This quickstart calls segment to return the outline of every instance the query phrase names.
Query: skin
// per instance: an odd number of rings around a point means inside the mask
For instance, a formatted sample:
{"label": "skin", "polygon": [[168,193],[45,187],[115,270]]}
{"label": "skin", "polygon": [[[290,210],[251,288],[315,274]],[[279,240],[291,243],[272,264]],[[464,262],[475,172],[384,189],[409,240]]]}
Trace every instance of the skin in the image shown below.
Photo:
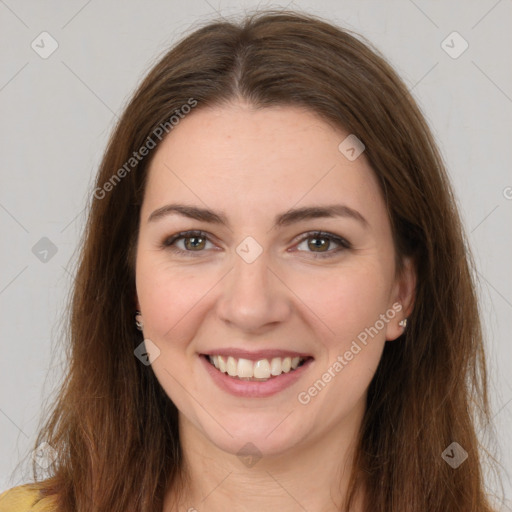
{"label": "skin", "polygon": [[[334,128],[310,111],[297,107],[274,107],[257,110],[241,101],[220,107],[198,108],[180,122],[158,148],[149,168],[149,176],[141,211],[136,267],[137,306],[142,313],[144,339],[150,339],[161,352],[151,365],[160,383],[179,409],[180,434],[189,482],[184,488],[179,508],[173,505],[174,493],[168,490],[163,509],[224,511],[236,504],[237,510],[324,511],[338,510],[346,489],[357,432],[363,419],[367,389],[379,362],[385,342],[397,339],[404,329],[397,323],[411,312],[415,279],[412,263],[405,259],[405,270],[398,276],[395,270],[395,251],[386,207],[377,180],[364,155],[350,162],[337,148],[349,133]],[[296,383],[268,398],[237,398],[218,388],[206,371],[198,354],[219,346],[249,349],[289,349],[310,354],[315,360]],[[305,405],[298,401],[298,394],[308,390],[366,328],[371,326],[397,302],[403,307],[331,381]],[[343,204],[361,213],[368,225],[348,217],[307,219],[284,227],[273,227],[274,216],[295,207]],[[231,227],[170,215],[148,222],[151,212],[169,203],[182,203],[224,212]],[[160,245],[171,236],[185,230],[203,230],[210,238],[194,252],[191,238],[178,240],[173,246],[190,253],[179,255]],[[336,252],[339,244],[331,239],[327,248],[315,249],[315,237],[306,233],[319,230],[348,239],[352,247]],[[254,238],[264,251],[249,265],[235,250],[248,235]],[[250,468],[236,454],[249,441],[257,448],[263,457]],[[327,252],[331,257],[314,258]],[[355,511],[361,510],[360,496]]]}

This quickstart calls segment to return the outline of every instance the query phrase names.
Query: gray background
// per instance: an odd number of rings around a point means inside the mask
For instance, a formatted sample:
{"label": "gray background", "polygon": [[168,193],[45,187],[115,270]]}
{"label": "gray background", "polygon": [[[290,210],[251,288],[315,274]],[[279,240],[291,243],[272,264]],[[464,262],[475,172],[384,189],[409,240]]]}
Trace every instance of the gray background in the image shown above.
{"label": "gray background", "polygon": [[[178,39],[192,31],[198,24],[221,14],[227,16],[257,7],[290,7],[308,11],[364,35],[388,58],[409,86],[428,119],[449,168],[478,269],[480,295],[487,340],[494,419],[497,426],[506,496],[511,500],[512,447],[512,357],[512,276],[510,271],[512,199],[511,159],[512,75],[509,52],[512,47],[512,0],[450,1],[441,2],[416,0],[368,1],[302,0],[272,4],[207,0],[190,0],[186,5],[170,1],[0,1],[0,36],[2,53],[0,75],[1,155],[0,220],[2,239],[0,254],[0,303],[2,334],[2,356],[0,362],[0,491],[21,483],[30,476],[20,468],[11,475],[21,457],[28,453],[34,441],[42,407],[63,374],[64,353],[59,344],[62,313],[67,304],[77,246],[84,221],[84,208],[108,135],[133,89],[162,53]],[[38,36],[45,30],[59,43],[56,51],[44,60],[31,46],[34,40],[40,52],[51,49],[48,36]],[[469,48],[455,59],[444,50],[459,53],[464,43],[453,36],[441,44],[455,30],[468,42]],[[512,510],[510,500],[503,510]]]}

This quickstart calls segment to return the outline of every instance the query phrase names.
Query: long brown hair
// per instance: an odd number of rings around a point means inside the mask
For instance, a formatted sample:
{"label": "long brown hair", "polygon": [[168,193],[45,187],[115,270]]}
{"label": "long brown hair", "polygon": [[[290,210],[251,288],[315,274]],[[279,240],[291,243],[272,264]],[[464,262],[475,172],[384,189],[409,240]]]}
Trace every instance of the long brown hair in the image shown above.
{"label": "long brown hair", "polygon": [[[472,261],[446,171],[427,124],[405,85],[379,53],[357,36],[313,16],[289,11],[256,11],[237,23],[220,19],[200,27],[167,52],[148,74],[127,106],[112,135],[100,168],[92,197],[70,305],[69,330],[69,366],[63,384],[35,445],[48,441],[58,457],[38,486],[45,495],[56,495],[59,512],[91,512],[162,511],[165,490],[172,485],[178,494],[182,463],[176,408],[162,389],[151,368],[133,356],[142,339],[134,326],[135,288],[134,258],[147,168],[155,149],[136,162],[130,160],[150,139],[158,145],[159,126],[171,129],[169,120],[173,113],[196,101],[194,108],[224,104],[240,97],[258,108],[287,105],[306,107],[333,125],[357,136],[366,146],[365,154],[381,184],[387,205],[399,262],[407,255],[414,259],[417,275],[416,301],[404,336],[387,346],[370,387],[347,502],[347,508],[360,484],[365,483],[367,512],[489,512],[482,472],[481,449],[476,433],[478,419],[484,427],[489,419],[486,368]],[[455,470],[441,455],[455,441],[468,453],[468,459]]]}

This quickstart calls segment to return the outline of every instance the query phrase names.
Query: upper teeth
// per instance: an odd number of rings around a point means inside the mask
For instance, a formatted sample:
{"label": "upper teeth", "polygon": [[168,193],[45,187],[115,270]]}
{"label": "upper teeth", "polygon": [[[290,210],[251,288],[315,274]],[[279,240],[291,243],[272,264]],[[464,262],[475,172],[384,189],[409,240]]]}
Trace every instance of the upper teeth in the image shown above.
{"label": "upper teeth", "polygon": [[267,379],[273,376],[277,376],[284,372],[286,373],[297,368],[304,359],[299,357],[288,357],[282,358],[278,357],[272,358],[269,363],[269,359],[263,359],[256,361],[241,358],[239,359],[229,356],[229,357],[218,355],[210,355],[209,359],[212,364],[222,372],[234,377],[237,376],[241,378],[258,378]]}

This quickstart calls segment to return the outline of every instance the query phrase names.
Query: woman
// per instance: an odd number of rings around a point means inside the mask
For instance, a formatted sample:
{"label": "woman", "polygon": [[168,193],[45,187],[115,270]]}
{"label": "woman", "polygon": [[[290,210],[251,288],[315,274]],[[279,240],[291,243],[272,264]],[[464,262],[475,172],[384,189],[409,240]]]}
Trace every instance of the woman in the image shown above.
{"label": "woman", "polygon": [[49,419],[35,443],[50,472],[35,484],[13,488],[0,498],[0,510],[16,510],[15,499],[26,500],[23,510],[82,511],[272,510],[349,511],[491,511],[484,489],[475,421],[489,419],[482,336],[469,255],[451,187],[428,127],[409,92],[385,60],[356,37],[313,16],[284,11],[250,15],[240,25],[218,21],[197,30],[169,51],[146,77],[126,109],[110,141],[97,178],[72,301],[70,324],[71,355],[69,373]]}

